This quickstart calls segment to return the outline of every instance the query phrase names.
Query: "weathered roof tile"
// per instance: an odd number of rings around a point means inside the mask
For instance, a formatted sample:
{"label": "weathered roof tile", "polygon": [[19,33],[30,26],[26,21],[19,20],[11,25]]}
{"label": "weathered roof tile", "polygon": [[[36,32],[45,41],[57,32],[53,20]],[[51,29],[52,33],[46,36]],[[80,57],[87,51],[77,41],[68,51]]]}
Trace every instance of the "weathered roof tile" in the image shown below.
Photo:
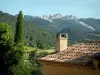
{"label": "weathered roof tile", "polygon": [[[47,61],[58,62],[62,63],[60,62],[66,63],[70,63],[68,62],[73,63],[75,63],[87,65],[89,66],[88,63],[92,62],[91,61],[90,56],[91,56],[99,52],[100,52],[100,41],[85,41],[84,43],[80,43],[70,46],[65,50],[61,52],[49,55],[38,59],[39,61],[46,60]],[[90,66],[93,66],[93,65],[90,64]],[[99,54],[100,56],[100,53]]]}

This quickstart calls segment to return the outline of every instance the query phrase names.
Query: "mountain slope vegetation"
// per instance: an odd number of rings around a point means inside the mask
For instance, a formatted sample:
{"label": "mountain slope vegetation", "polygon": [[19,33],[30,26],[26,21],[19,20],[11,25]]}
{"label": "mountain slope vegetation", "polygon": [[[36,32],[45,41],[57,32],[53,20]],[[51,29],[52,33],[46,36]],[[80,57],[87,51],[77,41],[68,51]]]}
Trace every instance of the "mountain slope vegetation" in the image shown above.
{"label": "mountain slope vegetation", "polygon": [[[100,29],[100,19],[88,18],[78,18],[74,16],[70,15],[63,16],[60,14],[55,14],[53,15],[48,15],[50,16],[44,15],[43,17],[35,16],[24,15],[25,32],[25,45],[29,45],[34,47],[45,48],[50,48],[51,46],[55,46],[55,43],[56,33],[60,32],[64,32],[63,31],[68,33],[69,39],[69,43],[72,43],[80,41],[80,40],[91,39],[99,40],[99,38],[100,36],[96,36],[99,35]],[[2,13],[4,12],[0,11],[0,22],[4,22],[8,23],[11,27],[13,31],[13,36],[15,33],[15,28],[17,16],[11,15],[7,13]]]}
{"label": "mountain slope vegetation", "polygon": [[[40,28],[38,25],[43,23],[40,23],[43,21],[40,22],[39,23],[37,19],[34,23],[34,20],[32,24],[31,22],[24,19],[25,29],[25,33],[24,31],[25,35],[24,37],[26,40],[25,41],[25,45],[29,45],[35,47],[39,47],[37,48],[45,49],[43,48],[47,49],[53,46],[54,48],[55,44],[55,32],[52,32],[48,30]],[[17,16],[14,16],[7,13],[2,13],[4,12],[0,11],[0,22],[4,22],[10,25],[11,28],[13,32],[13,37],[14,39],[15,29],[15,28]],[[44,23],[46,22],[42,22]],[[36,24],[37,23],[39,24]]]}

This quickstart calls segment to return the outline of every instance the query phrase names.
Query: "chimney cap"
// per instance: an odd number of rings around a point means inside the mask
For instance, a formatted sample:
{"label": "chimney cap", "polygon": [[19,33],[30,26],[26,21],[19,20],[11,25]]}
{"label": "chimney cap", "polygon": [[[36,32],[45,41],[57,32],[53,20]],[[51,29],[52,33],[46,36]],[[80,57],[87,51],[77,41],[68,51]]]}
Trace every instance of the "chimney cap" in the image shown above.
{"label": "chimney cap", "polygon": [[69,34],[66,32],[59,32],[56,34]]}

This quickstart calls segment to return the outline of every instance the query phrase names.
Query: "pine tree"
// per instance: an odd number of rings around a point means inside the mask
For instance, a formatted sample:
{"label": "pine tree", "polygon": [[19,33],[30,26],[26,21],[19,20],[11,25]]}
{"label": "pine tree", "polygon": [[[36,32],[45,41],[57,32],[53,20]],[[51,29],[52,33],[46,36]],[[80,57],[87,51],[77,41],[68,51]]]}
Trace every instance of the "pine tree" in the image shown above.
{"label": "pine tree", "polygon": [[22,44],[23,46],[24,42],[24,23],[22,11],[20,11],[17,18],[16,29],[15,35],[15,39],[14,40],[16,44]]}

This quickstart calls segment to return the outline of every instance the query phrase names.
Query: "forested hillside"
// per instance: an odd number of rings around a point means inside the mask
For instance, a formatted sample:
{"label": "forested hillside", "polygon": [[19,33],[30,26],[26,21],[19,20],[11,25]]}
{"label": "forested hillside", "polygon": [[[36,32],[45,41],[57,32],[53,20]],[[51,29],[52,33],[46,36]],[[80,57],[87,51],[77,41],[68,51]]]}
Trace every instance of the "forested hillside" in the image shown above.
{"label": "forested hillside", "polygon": [[[48,15],[50,16],[46,15],[41,16],[43,17],[33,16],[28,16],[28,15],[24,17],[26,21],[30,21],[31,25],[32,23],[32,22],[39,25],[37,26],[40,27],[40,28],[48,30],[54,32],[58,33],[59,32],[64,32],[68,33],[69,43],[70,44],[71,44],[83,41],[87,39],[90,40],[88,39],[92,40],[100,40],[99,37],[100,39],[100,36],[96,36],[99,35],[100,31],[99,28],[100,30],[100,19],[90,18],[78,18],[74,16],[70,15],[63,16],[60,14],[55,14],[53,15]],[[41,23],[36,23],[37,21]]]}
{"label": "forested hillside", "polygon": [[[25,44],[28,45],[35,47],[48,49],[49,48],[53,46],[55,46],[55,41],[56,33],[59,32],[63,32],[63,31],[68,33],[69,37],[69,45],[70,43],[73,44],[74,42],[78,43],[76,42],[82,41],[88,39],[93,39],[98,40],[99,38],[100,37],[96,35],[100,35],[99,32],[100,32],[99,28],[100,30],[100,19],[88,18],[78,18],[74,16],[70,15],[63,16],[60,14],[56,14],[54,15],[48,15],[50,16],[45,15],[42,17],[36,16],[32,16],[26,15],[24,16],[25,32]],[[4,22],[8,23],[11,27],[11,28],[13,31],[13,36],[15,32],[15,25],[17,16],[11,15],[7,13],[2,13],[4,12],[0,11],[0,22]]]}
{"label": "forested hillside", "polygon": [[55,32],[51,32],[47,30],[36,27],[30,24],[31,25],[25,25],[25,40],[26,38],[25,44],[28,45],[33,46],[31,47],[36,47],[42,49],[50,49],[51,47],[55,47],[55,39],[56,33]]}
{"label": "forested hillside", "polygon": [[[34,22],[30,22],[30,19],[27,18],[27,20],[24,20],[25,28],[25,33],[24,31],[25,35],[24,37],[25,39],[25,45],[30,45],[30,46],[39,48],[44,49],[48,49],[52,47],[55,47],[55,36],[56,36],[55,32],[52,32],[46,29],[43,29],[38,26],[40,24],[44,24],[42,25],[46,24],[44,19],[43,22],[41,19],[41,22],[38,22],[38,20],[35,20],[35,22],[33,21]],[[0,11],[0,22],[4,22],[9,24],[10,25],[13,32],[13,36],[15,34],[15,30],[16,20],[17,16],[14,16],[7,13],[2,13],[4,12]],[[13,37],[14,39],[14,36]]]}

